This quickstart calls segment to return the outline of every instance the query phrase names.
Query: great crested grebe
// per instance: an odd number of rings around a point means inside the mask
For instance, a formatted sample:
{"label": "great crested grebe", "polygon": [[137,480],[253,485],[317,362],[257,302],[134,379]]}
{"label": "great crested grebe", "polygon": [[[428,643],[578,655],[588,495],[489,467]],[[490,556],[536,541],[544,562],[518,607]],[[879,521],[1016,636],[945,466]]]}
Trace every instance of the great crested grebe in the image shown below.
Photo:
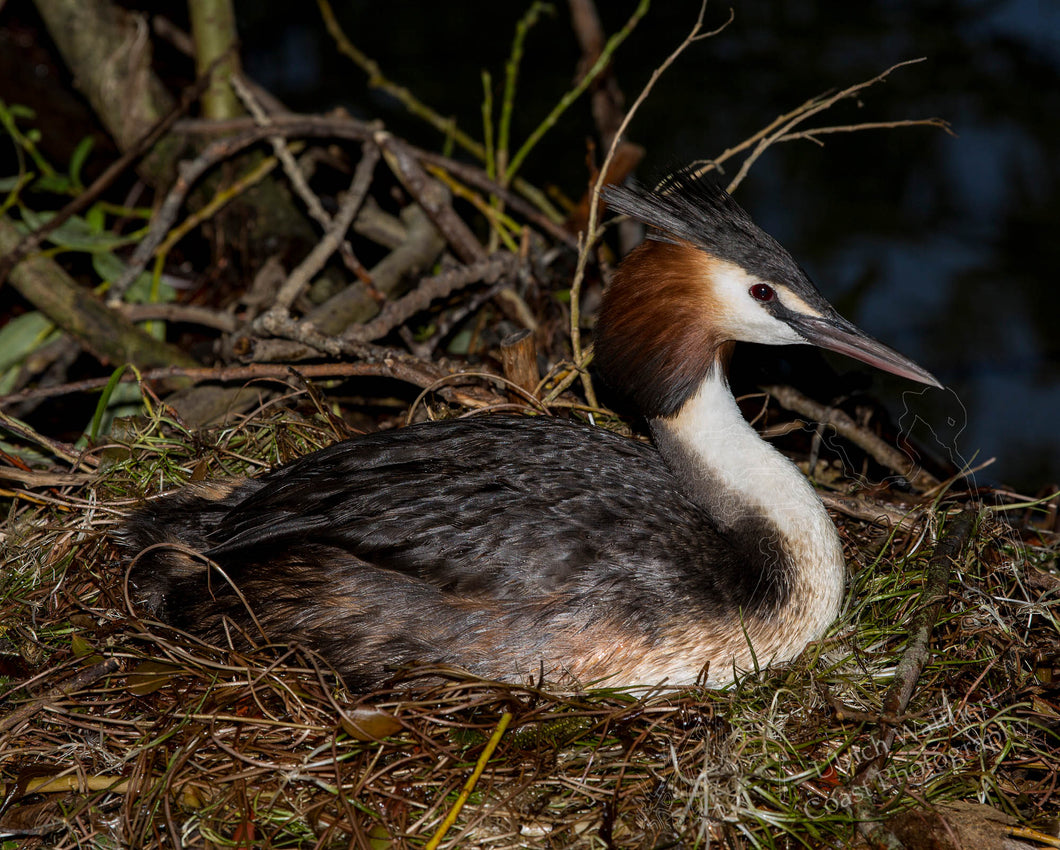
{"label": "great crested grebe", "polygon": [[623,261],[605,295],[596,335],[596,363],[608,382],[627,393],[650,424],[654,447],[587,425],[546,418],[498,417],[425,423],[346,440],[250,480],[195,484],[143,506],[125,524],[125,545],[139,556],[131,577],[140,597],[170,623],[213,642],[299,643],[318,651],[353,688],[367,689],[385,680],[388,670],[413,662],[452,664],[485,678],[630,685],[729,684],[740,671],[793,658],[823,633],[839,611],[846,575],[839,537],[818,496],[796,467],[757,435],[740,413],[726,381],[732,343],[816,344],[919,382],[940,385],[929,373],[840,318],[786,251],[709,179],[679,175],[653,191],[611,187],[604,196],[612,208],[654,227],[655,233]]}

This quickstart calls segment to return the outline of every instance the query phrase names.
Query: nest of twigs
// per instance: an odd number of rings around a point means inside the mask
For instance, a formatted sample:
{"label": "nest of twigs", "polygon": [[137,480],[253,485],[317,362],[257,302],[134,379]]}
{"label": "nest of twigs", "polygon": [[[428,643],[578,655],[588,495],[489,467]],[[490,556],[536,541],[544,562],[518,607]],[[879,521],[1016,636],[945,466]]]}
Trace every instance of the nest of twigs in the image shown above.
{"label": "nest of twigs", "polygon": [[44,487],[16,492],[4,528],[2,777],[5,803],[0,830],[33,846],[385,847],[416,846],[839,846],[911,834],[1019,836],[1029,843],[1055,829],[1060,748],[1057,632],[1060,580],[1044,569],[1057,552],[965,494],[926,498],[877,488],[872,495],[840,476],[828,488],[869,515],[906,517],[897,525],[836,515],[847,549],[853,588],[840,621],[794,665],[751,673],[730,690],[555,693],[539,683],[515,686],[466,679],[458,671],[396,670],[389,690],[354,694],[305,648],[288,646],[245,656],[203,645],[130,609],[124,590],[125,568],[107,535],[134,496],[200,475],[239,474],[334,440],[335,422],[326,409],[307,404],[273,418],[250,416],[241,427],[188,433],[162,415],[130,426],[89,481],[57,475]]}
{"label": "nest of twigs", "polygon": [[[568,228],[526,200],[526,190],[487,169],[415,147],[349,115],[281,115],[182,124],[173,131],[200,142],[129,252],[113,257],[106,303],[40,249],[83,204],[21,231],[7,224],[0,235],[12,284],[67,336],[41,351],[0,406],[4,430],[0,595],[0,833],[3,847],[587,847],[1000,846],[1003,841],[1056,845],[1060,735],[1056,499],[1033,510],[999,493],[975,492],[946,470],[924,471],[894,447],[894,435],[783,387],[770,387],[758,426],[797,458],[818,483],[845,540],[851,587],[845,610],[826,636],[791,665],[750,672],[730,689],[555,692],[544,682],[506,685],[469,679],[454,670],[396,670],[386,691],[353,694],[307,647],[286,646],[244,655],[205,645],[152,620],[128,602],[125,565],[110,536],[124,511],[145,497],[199,479],[254,473],[364,429],[393,426],[407,419],[507,410],[589,417],[608,428],[631,429],[593,395],[586,321],[607,275],[608,257],[596,251],[596,198],[603,182],[624,176],[603,162]],[[324,233],[319,245],[286,270],[271,260],[237,281],[222,273],[160,301],[162,262],[180,238],[263,177],[265,165],[283,170]],[[52,397],[104,391],[84,448],[70,445],[19,422]],[[800,123],[888,76],[811,100],[707,165],[748,153],[729,185],[733,187],[767,146],[812,133]],[[215,199],[174,227],[198,178],[254,145],[265,160],[242,161],[237,182],[202,186]],[[284,145],[317,141],[314,164],[338,162],[326,211]],[[86,350],[98,367],[79,383],[63,369]],[[108,426],[104,415],[120,402],[147,414]],[[140,372],[101,376],[99,364],[135,364]],[[235,425],[191,426],[234,411]],[[842,455],[821,437],[826,425],[840,435]],[[149,333],[143,322],[168,322],[169,335]],[[196,265],[213,269],[213,245]],[[702,16],[683,46],[702,37]]]}

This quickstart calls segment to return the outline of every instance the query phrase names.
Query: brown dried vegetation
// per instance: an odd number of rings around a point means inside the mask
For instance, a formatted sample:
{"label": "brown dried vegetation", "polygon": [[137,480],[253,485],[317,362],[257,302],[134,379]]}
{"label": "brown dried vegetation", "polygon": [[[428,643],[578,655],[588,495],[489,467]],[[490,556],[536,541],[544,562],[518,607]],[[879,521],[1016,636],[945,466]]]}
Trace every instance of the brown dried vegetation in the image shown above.
{"label": "brown dried vegetation", "polygon": [[319,412],[192,434],[159,417],[128,434],[106,470],[90,482],[11,492],[4,531],[3,674],[0,756],[6,803],[0,829],[32,846],[419,846],[438,830],[502,716],[512,719],[443,846],[683,846],[719,840],[729,846],[825,844],[855,840],[858,818],[890,818],[907,809],[956,800],[985,801],[1020,822],[1048,830],[1059,809],[1055,785],[1060,759],[1057,627],[1059,578],[1041,567],[1055,564],[1057,540],[1032,524],[1020,532],[988,512],[956,542],[919,680],[912,679],[909,704],[893,703],[893,688],[916,641],[913,623],[937,594],[925,588],[937,551],[953,538],[956,509],[983,510],[966,496],[945,497],[934,506],[881,490],[870,499],[847,479],[832,485],[870,509],[880,503],[910,515],[906,529],[841,520],[855,585],[847,610],[826,639],[790,667],[753,673],[730,691],[564,693],[468,680],[455,671],[396,671],[391,689],[369,695],[352,694],[303,647],[286,647],[247,656],[213,649],[131,611],[123,594],[125,568],[107,537],[130,494],[185,478],[191,467],[208,477],[243,472],[333,440],[332,426]]}
{"label": "brown dried vegetation", "polygon": [[[38,249],[60,215],[27,238],[5,220],[1,235],[12,285],[66,334],[42,351],[43,365],[0,402],[5,438],[0,495],[0,850],[17,847],[456,847],[891,846],[911,834],[965,835],[966,820],[1037,847],[1056,831],[1060,766],[1060,581],[1057,577],[1057,496],[1025,510],[1009,494],[975,491],[958,479],[944,486],[892,467],[914,485],[880,483],[893,434],[844,419],[844,440],[864,436],[867,455],[811,450],[813,476],[836,513],[851,569],[850,601],[826,638],[790,666],[750,673],[730,690],[552,693],[548,689],[468,680],[455,670],[397,670],[387,690],[353,694],[304,647],[278,647],[251,654],[229,653],[168,629],[127,603],[124,565],[109,536],[124,511],[142,497],[186,483],[253,473],[367,428],[388,427],[409,418],[515,408],[564,415],[594,414],[598,423],[626,427],[596,401],[586,376],[592,349],[580,346],[578,310],[598,298],[608,263],[588,248],[581,253],[570,296],[573,235],[525,199],[534,187],[412,146],[372,125],[343,116],[276,115],[175,125],[179,141],[221,135],[180,166],[183,180],[157,188],[157,213],[105,306]],[[235,182],[207,187],[217,202],[188,213],[181,234],[205,224],[215,238],[199,244],[201,273],[179,303],[124,304],[119,295],[153,256],[167,256],[191,180],[266,139],[275,147],[263,164],[283,172],[324,234],[288,275],[273,257],[240,281],[223,237],[247,224],[216,212],[263,176],[261,163],[239,163]],[[147,416],[118,423],[84,451],[18,421],[44,401],[107,386],[103,367],[81,382],[63,370],[85,349],[106,363],[134,361]],[[806,128],[800,124],[888,75],[807,102],[712,161],[746,155],[734,183],[770,144],[857,127]],[[524,355],[518,379],[500,376],[498,345],[519,328],[529,329],[547,374],[532,387]],[[290,149],[323,138],[301,164],[332,169],[328,212],[308,188]],[[770,405],[761,426],[770,434],[794,433],[787,450],[805,459],[804,425]],[[181,327],[180,346],[165,344],[133,325],[150,319]],[[108,189],[105,181],[89,188],[75,214]],[[325,291],[329,276],[354,284],[336,295]],[[228,425],[202,427],[221,408]],[[200,366],[190,352],[207,353],[215,367]],[[88,304],[93,322],[73,321]],[[380,260],[367,271],[357,253]]]}

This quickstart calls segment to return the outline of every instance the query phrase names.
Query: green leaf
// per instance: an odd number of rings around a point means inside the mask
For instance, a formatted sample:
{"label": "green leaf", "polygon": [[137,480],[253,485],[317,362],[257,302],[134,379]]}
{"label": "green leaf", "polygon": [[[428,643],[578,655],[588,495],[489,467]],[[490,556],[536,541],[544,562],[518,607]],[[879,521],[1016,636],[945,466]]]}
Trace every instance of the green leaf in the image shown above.
{"label": "green leaf", "polygon": [[102,281],[112,282],[121,276],[124,272],[126,268],[126,264],[118,257],[112,253],[106,252],[98,252],[93,255],[92,260],[93,269]]}
{"label": "green leaf", "polygon": [[[155,292],[152,274],[143,271],[136,278],[125,294],[124,300],[129,303],[168,303],[175,300],[177,293],[175,288],[161,279]],[[102,280],[113,283],[123,274],[127,266],[120,258],[110,252],[97,252],[92,255],[93,268]]]}
{"label": "green leaf", "polygon": [[85,137],[78,144],[71,156],[69,167],[69,176],[75,188],[79,191],[84,188],[81,179],[81,170],[86,160],[94,145],[94,140],[90,137]]}
{"label": "green leaf", "polygon": [[104,388],[94,414],[89,435],[92,442],[96,440],[100,432],[103,419],[115,390],[119,385],[121,377],[128,365],[123,365],[115,370]]}
{"label": "green leaf", "polygon": [[49,340],[49,336],[56,327],[37,310],[12,318],[0,331],[0,373],[19,364],[31,353],[39,348]]}
{"label": "green leaf", "polygon": [[[49,235],[47,241],[65,250],[93,252],[112,250],[135,242],[137,237],[116,235],[108,232],[96,232],[87,220],[79,216],[71,216]],[[23,209],[23,220],[32,229],[38,228],[52,219],[56,213],[50,211],[40,212]]]}
{"label": "green leaf", "polygon": [[15,120],[16,119],[23,119],[32,120],[36,118],[36,113],[32,108],[19,104],[14,104],[8,105],[0,101],[0,118]]}
{"label": "green leaf", "polygon": [[140,663],[129,675],[127,679],[127,689],[132,693],[139,696],[144,696],[168,686],[178,676],[188,674],[188,670],[168,663],[150,660],[146,660]]}
{"label": "green leaf", "polygon": [[459,331],[452,336],[446,349],[448,353],[456,355],[466,355],[469,349],[472,337],[472,331],[466,328]]}
{"label": "green leaf", "polygon": [[68,194],[72,192],[73,188],[73,184],[67,176],[56,173],[46,173],[36,180],[33,185],[34,190],[40,192],[46,192],[58,194]]}
{"label": "green leaf", "polygon": [[71,636],[71,649],[75,657],[83,659],[95,652],[95,649],[89,641],[80,634],[75,632]]}
{"label": "green leaf", "polygon": [[105,226],[105,213],[101,206],[97,204],[89,208],[85,215],[85,219],[88,225],[94,233],[103,233]]}

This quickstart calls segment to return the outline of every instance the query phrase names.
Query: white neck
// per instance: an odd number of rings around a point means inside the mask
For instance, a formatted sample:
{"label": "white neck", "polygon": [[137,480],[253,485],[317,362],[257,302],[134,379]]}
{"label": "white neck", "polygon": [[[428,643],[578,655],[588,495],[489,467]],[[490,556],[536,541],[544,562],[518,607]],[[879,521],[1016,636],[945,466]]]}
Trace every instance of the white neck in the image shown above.
{"label": "white neck", "polygon": [[782,660],[796,656],[808,642],[821,636],[839,612],[845,583],[845,569],[839,537],[824,507],[806,478],[791,462],[759,437],[740,412],[721,369],[716,364],[696,392],[673,417],[651,421],[657,446],[685,485],[688,494],[710,512],[724,533],[749,514],[767,518],[774,525],[792,565],[789,601],[777,612],[747,632],[757,631],[756,651],[760,643],[766,659]]}

